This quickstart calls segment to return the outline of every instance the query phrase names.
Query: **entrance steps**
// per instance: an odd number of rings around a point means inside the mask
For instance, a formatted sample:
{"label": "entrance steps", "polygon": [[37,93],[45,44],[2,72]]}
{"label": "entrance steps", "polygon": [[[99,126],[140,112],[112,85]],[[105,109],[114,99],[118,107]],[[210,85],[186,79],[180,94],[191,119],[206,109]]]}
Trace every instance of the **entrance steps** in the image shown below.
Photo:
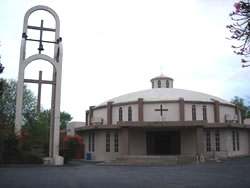
{"label": "entrance steps", "polygon": [[110,161],[106,161],[102,164],[119,165],[169,165],[186,164],[190,164],[197,163],[197,156],[178,155],[164,156],[160,156],[142,155],[125,155],[120,157],[115,160]]}

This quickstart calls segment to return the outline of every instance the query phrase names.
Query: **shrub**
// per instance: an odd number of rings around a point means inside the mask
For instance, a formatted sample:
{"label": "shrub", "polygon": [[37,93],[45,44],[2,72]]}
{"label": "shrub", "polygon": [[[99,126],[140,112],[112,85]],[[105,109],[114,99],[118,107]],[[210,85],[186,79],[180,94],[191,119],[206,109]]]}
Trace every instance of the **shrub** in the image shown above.
{"label": "shrub", "polygon": [[8,128],[4,129],[1,129],[0,136],[0,163],[8,164],[13,163],[17,163],[17,161],[20,155],[20,153],[18,149],[18,145],[19,143],[17,138],[13,132]]}
{"label": "shrub", "polygon": [[43,159],[37,154],[29,151],[25,151],[21,153],[21,158],[20,163],[23,164],[43,164]]}
{"label": "shrub", "polygon": [[0,130],[0,164],[42,164],[43,160],[35,153],[31,152],[31,145],[32,141],[29,137],[29,134],[26,132],[22,133],[22,135],[18,136],[15,135],[13,130],[12,127],[5,127],[1,129]]}
{"label": "shrub", "polygon": [[83,139],[82,137],[77,135],[78,136],[65,136],[61,138],[60,149],[60,156],[61,154],[64,158],[64,162],[65,164],[67,163],[74,158],[75,158],[79,150],[80,150],[81,144],[83,144]]}

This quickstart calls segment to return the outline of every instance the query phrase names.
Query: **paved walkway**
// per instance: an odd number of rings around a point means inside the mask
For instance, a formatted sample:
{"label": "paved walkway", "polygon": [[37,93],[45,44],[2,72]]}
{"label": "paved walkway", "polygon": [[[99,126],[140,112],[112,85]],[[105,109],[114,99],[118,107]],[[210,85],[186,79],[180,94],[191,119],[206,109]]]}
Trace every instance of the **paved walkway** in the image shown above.
{"label": "paved walkway", "polygon": [[142,188],[164,188],[168,187],[173,188],[186,187],[190,188],[199,187],[226,187],[239,188],[250,187],[250,158],[240,158],[216,163],[204,164],[198,165],[194,164],[190,165],[164,166],[101,166],[94,163],[90,163],[79,161],[74,161],[70,166],[56,167],[4,167],[0,168],[0,187],[5,188],[86,188],[127,188],[131,187]]}

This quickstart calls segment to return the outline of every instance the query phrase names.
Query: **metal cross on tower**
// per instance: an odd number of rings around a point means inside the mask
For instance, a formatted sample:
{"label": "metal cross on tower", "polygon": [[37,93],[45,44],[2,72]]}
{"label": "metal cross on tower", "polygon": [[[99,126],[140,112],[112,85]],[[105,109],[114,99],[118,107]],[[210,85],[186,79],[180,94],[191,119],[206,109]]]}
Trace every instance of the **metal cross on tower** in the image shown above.
{"label": "metal cross on tower", "polygon": [[23,38],[24,38],[29,41],[39,42],[39,47],[38,49],[40,55],[42,53],[40,52],[44,50],[43,46],[43,42],[46,43],[50,43],[59,44],[57,43],[61,42],[61,38],[59,38],[55,41],[51,41],[43,40],[43,31],[57,32],[56,31],[56,29],[52,28],[47,28],[43,26],[44,24],[44,20],[41,20],[41,24],[40,27],[35,26],[31,26],[29,25],[28,24],[27,29],[40,30],[40,37],[38,41],[38,39],[34,39],[28,38],[29,37],[25,34],[27,33],[23,33]]}
{"label": "metal cross on tower", "polygon": [[42,79],[42,71],[39,71],[39,78],[38,80],[28,79],[24,79],[24,82],[29,83],[37,83],[38,85],[38,91],[37,106],[37,113],[40,113],[41,99],[41,90],[42,84],[50,84],[55,85],[56,83],[55,81],[43,80]]}

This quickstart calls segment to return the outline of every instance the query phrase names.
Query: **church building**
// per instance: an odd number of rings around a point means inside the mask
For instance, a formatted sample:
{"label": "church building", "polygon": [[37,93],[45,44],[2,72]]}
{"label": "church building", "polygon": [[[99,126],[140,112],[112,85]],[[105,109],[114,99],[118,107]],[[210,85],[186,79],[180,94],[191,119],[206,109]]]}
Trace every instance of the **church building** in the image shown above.
{"label": "church building", "polygon": [[84,137],[85,149],[85,153],[91,153],[91,160],[102,161],[114,160],[120,157],[127,156],[192,156],[202,160],[209,158],[224,158],[249,155],[250,151],[250,126],[244,124],[240,107],[225,100],[208,94],[181,89],[176,89],[173,87],[174,81],[172,78],[162,75],[151,79],[152,89],[134,92],[111,99],[96,106],[90,106],[86,113],[86,125],[74,129],[76,133]]}

